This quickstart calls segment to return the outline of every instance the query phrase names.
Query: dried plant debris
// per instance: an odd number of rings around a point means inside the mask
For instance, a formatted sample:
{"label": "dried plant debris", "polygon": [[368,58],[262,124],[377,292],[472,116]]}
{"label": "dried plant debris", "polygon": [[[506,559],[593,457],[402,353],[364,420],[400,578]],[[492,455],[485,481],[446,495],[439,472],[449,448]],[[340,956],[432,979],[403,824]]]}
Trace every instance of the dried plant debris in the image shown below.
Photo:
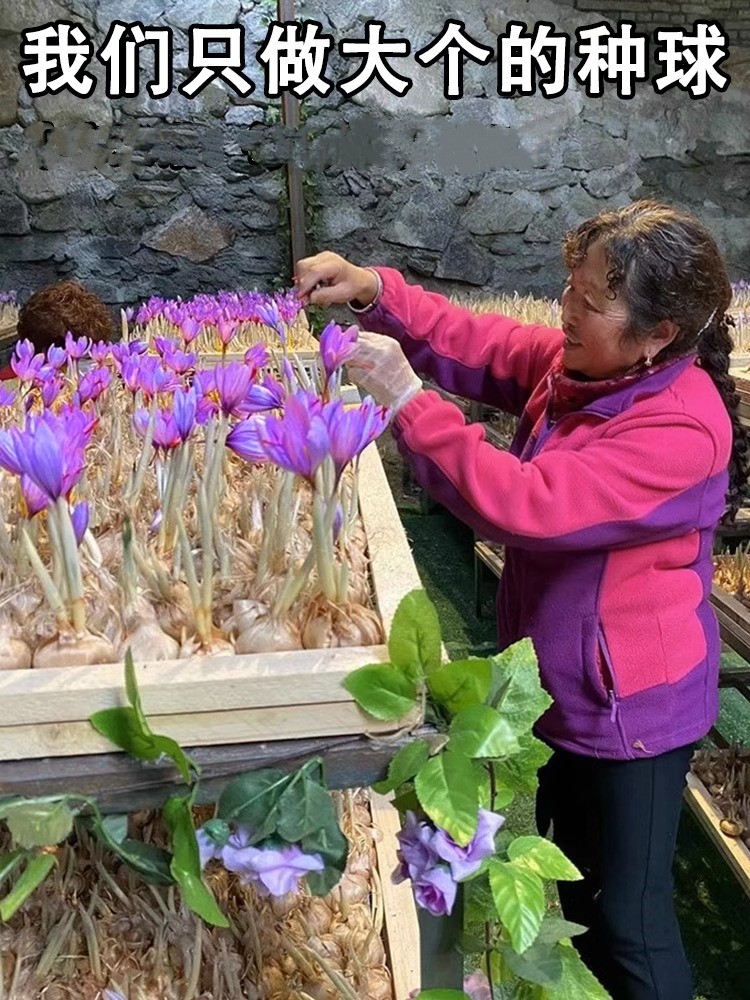
{"label": "dried plant debris", "polygon": [[720,829],[727,836],[741,838],[745,845],[750,849],[750,748],[743,748],[736,745],[726,749],[705,749],[697,752],[693,761],[692,770],[705,785],[724,817],[720,823]]}
{"label": "dried plant debris", "polygon": [[[313,897],[306,891],[280,898],[260,898],[255,890],[218,865],[207,868],[206,879],[233,925],[229,931],[207,927],[183,906],[176,889],[147,885],[79,827],[74,843],[60,847],[55,872],[7,926],[0,926],[0,999],[8,1000],[248,1000],[392,1000],[393,994],[383,941],[383,903],[376,863],[375,836],[366,791],[334,793],[341,824],[350,844],[349,865],[340,883],[328,897]],[[130,835],[158,845],[165,842],[160,819],[156,813],[139,813],[130,818]]]}

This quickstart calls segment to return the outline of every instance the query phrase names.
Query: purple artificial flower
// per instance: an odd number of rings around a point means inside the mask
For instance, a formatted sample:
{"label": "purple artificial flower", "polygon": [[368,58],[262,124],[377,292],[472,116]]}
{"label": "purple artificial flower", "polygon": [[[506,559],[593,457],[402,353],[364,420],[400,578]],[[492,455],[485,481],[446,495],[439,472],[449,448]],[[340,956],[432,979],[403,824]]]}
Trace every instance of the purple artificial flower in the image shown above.
{"label": "purple artificial flower", "polygon": [[85,336],[81,336],[77,338],[68,330],[65,340],[65,349],[69,357],[74,360],[79,360],[85,357],[89,351],[91,346],[91,340]]}
{"label": "purple artificial flower", "polygon": [[58,371],[64,367],[67,361],[68,355],[65,348],[55,345],[51,345],[47,352],[47,363],[54,369]]}
{"label": "purple artificial flower", "polygon": [[331,454],[338,474],[375,439],[384,431],[387,426],[390,414],[387,409],[377,404],[368,396],[359,407],[345,408],[342,400],[334,400],[324,406],[324,417],[330,439]]}
{"label": "purple artificial flower", "polygon": [[8,389],[1,385],[0,386],[0,407],[8,407],[13,405],[16,399],[17,393]]}
{"label": "purple artificial flower", "polygon": [[287,398],[283,416],[268,415],[265,427],[265,447],[268,457],[282,467],[312,481],[317,470],[330,451],[330,441],[326,425],[322,415],[322,404],[319,397],[311,393],[301,392]]}
{"label": "purple artificial flower", "polygon": [[248,395],[251,385],[251,373],[245,364],[241,362],[233,362],[228,365],[216,366],[213,370],[213,383],[220,409],[225,416],[242,416],[246,411],[243,405]]}
{"label": "purple artificial flower", "polygon": [[457,890],[456,884],[448,870],[442,867],[436,867],[425,872],[413,884],[415,900],[418,906],[429,911],[434,916],[450,915],[454,906]]}
{"label": "purple artificial flower", "polygon": [[229,842],[222,850],[221,855],[224,866],[230,871],[240,874],[243,882],[251,882],[264,895],[282,896],[297,890],[299,878],[310,872],[323,871],[325,866],[321,857],[316,854],[306,854],[296,845],[286,845],[278,848],[268,847],[254,847],[249,845],[249,833],[245,830],[232,836]]}
{"label": "purple artificial flower", "polygon": [[494,837],[505,820],[502,815],[480,808],[476,832],[470,843],[464,847],[459,847],[447,832],[439,828],[435,832],[432,842],[432,848],[442,860],[448,862],[454,879],[461,880],[474,873],[485,859],[491,857],[495,851]]}
{"label": "purple artificial flower", "polygon": [[392,876],[395,882],[401,882],[408,878],[415,880],[438,864],[440,859],[433,847],[433,839],[436,831],[434,826],[427,821],[419,820],[413,812],[407,810],[404,826],[396,835],[400,845],[397,855],[401,863]]}
{"label": "purple artificial flower", "polygon": [[91,400],[95,401],[110,385],[112,376],[108,368],[104,367],[100,367],[90,369],[82,375],[79,381],[76,397],[77,404],[81,405]]}
{"label": "purple artificial flower", "polygon": [[267,366],[269,362],[269,356],[267,348],[262,344],[254,344],[245,352],[244,359],[244,363],[250,368],[253,379],[259,370]]}
{"label": "purple artificial flower", "polygon": [[227,446],[244,460],[250,463],[263,463],[269,459],[263,441],[266,417],[258,413],[236,424],[229,433],[226,440]]}
{"label": "purple artificial flower", "polygon": [[10,364],[15,375],[20,381],[25,382],[34,381],[45,362],[44,354],[36,353],[32,342],[27,339],[17,343]]}
{"label": "purple artificial flower", "polygon": [[71,518],[77,543],[80,545],[88,527],[90,518],[90,508],[88,502],[82,500],[72,508],[71,514]]}
{"label": "purple artificial flower", "polygon": [[350,326],[344,329],[334,322],[329,322],[323,330],[320,337],[320,353],[328,380],[354,352],[358,335],[358,327]]}

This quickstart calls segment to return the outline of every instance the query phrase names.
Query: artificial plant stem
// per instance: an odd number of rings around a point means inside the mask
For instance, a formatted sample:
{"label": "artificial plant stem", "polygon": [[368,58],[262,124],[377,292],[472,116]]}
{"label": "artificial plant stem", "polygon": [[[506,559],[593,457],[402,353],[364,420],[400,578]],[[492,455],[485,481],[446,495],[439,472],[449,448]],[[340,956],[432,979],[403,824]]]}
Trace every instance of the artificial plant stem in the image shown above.
{"label": "artificial plant stem", "polygon": [[28,534],[26,527],[22,524],[20,528],[21,541],[32,569],[36,573],[45,596],[57,620],[58,631],[70,631],[71,624],[67,609],[63,600]]}

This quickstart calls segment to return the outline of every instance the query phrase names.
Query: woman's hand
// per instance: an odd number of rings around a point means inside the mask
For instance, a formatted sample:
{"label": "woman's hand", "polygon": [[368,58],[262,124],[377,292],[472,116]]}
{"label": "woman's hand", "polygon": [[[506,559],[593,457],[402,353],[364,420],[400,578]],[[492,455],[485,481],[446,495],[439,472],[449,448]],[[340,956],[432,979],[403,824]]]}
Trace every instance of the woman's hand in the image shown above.
{"label": "woman's hand", "polygon": [[378,290],[378,281],[376,275],[369,269],[353,265],[341,256],[330,251],[324,251],[316,255],[302,259],[297,264],[295,278],[297,290],[304,305],[311,305],[325,306],[353,301],[363,306],[369,305],[374,300]]}
{"label": "woman's hand", "polygon": [[367,331],[360,331],[353,354],[346,360],[346,367],[350,378],[367,394],[373,397],[376,402],[391,409],[394,414],[422,389],[422,382],[411,367],[398,342],[386,336]]}

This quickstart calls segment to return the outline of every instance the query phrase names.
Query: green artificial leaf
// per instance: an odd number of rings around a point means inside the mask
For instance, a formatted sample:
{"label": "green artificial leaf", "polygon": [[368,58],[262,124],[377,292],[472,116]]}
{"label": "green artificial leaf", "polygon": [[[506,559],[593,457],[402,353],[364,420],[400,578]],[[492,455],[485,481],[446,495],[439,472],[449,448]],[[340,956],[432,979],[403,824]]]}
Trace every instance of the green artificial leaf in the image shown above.
{"label": "green artificial leaf", "polygon": [[171,834],[173,851],[171,866],[171,872],[180,887],[184,901],[189,908],[206,922],[214,926],[228,928],[230,924],[202,877],[199,848],[196,837],[192,814],[192,804],[193,794],[186,796],[172,796],[164,806],[164,817]]}
{"label": "green artificial leaf", "polygon": [[561,917],[547,915],[544,919],[537,938],[538,943],[551,944],[555,944],[561,941],[566,941],[585,932],[588,928],[579,924],[567,921]]}
{"label": "green artificial leaf", "polygon": [[6,810],[5,820],[14,842],[24,848],[44,847],[58,844],[67,838],[72,831],[74,815],[65,801],[53,803],[36,802],[32,800],[24,804],[12,806]]}
{"label": "green artificial leaf", "polygon": [[563,969],[562,959],[559,953],[559,948],[537,941],[520,955],[511,948],[506,946],[503,950],[504,957],[508,965],[515,975],[524,981],[545,987],[553,986],[560,981]]}
{"label": "green artificial leaf", "polygon": [[249,827],[253,830],[266,830],[265,836],[270,836],[275,830],[275,825],[278,817],[277,804],[282,793],[295,777],[277,769],[262,769],[241,775],[226,786],[220,796],[217,811],[217,817],[227,822],[235,822]]}
{"label": "green artificial leaf", "polygon": [[416,996],[416,1000],[472,1000],[464,991],[448,989],[432,989],[419,992]]}
{"label": "green artificial leaf", "polygon": [[488,702],[503,716],[517,737],[528,734],[536,721],[553,702],[541,685],[536,655],[530,639],[523,639],[492,658],[493,668],[493,680]]}
{"label": "green artificial leaf", "polygon": [[327,790],[306,776],[302,780],[290,784],[278,800],[278,815],[277,832],[279,836],[291,844],[299,842],[319,829],[333,812],[330,796]]}
{"label": "green artificial leaf", "polygon": [[402,599],[393,617],[388,644],[389,657],[392,664],[413,682],[417,682],[441,665],[441,634],[436,609],[424,590],[413,590]]}
{"label": "green artificial leaf", "polygon": [[515,793],[526,795],[534,795],[538,787],[538,771],[549,759],[552,753],[550,748],[531,734],[519,736],[520,751],[505,760],[494,763],[497,789],[505,788]]}
{"label": "green artificial leaf", "polygon": [[468,844],[476,831],[478,816],[478,791],[476,774],[471,759],[449,749],[433,757],[420,769],[415,778],[415,790],[422,808],[435,823],[448,832],[458,845],[463,846]]}
{"label": "green artificial leaf", "polygon": [[393,807],[403,816],[407,811],[419,812],[421,807],[416,792],[413,787],[410,787],[401,794],[393,798],[392,803]]}
{"label": "green artificial leaf", "polygon": [[107,836],[116,843],[121,843],[127,838],[128,822],[129,818],[127,814],[109,814],[102,817],[101,823],[106,832]]}
{"label": "green artificial leaf", "polygon": [[605,990],[583,962],[575,948],[570,946],[558,945],[558,951],[560,955],[562,964],[562,975],[559,982],[552,987],[548,988],[545,994],[545,1000],[580,1000],[584,997],[588,1000],[611,1000],[610,994]]}
{"label": "green artificial leaf", "polygon": [[170,869],[172,857],[170,853],[154,845],[148,844],[125,837],[119,838],[122,831],[121,823],[113,824],[108,822],[110,817],[87,816],[84,820],[86,827],[111,851],[149,883],[165,885],[172,885],[175,881]]}
{"label": "green artificial leaf", "polygon": [[450,713],[455,714],[468,707],[484,704],[491,687],[493,666],[489,659],[468,659],[441,664],[428,677],[428,689],[432,698],[447,709]]}
{"label": "green artificial leaf", "polygon": [[508,854],[510,859],[516,866],[532,872],[544,879],[575,881],[582,879],[582,875],[574,864],[569,861],[557,845],[543,837],[531,835],[518,837],[509,845]]}
{"label": "green artificial leaf", "polygon": [[309,873],[306,878],[308,887],[314,895],[325,896],[336,886],[344,872],[348,855],[348,842],[338,825],[332,802],[329,797],[331,804],[330,814],[318,830],[301,841],[300,846],[305,854],[318,854],[323,860],[326,866],[325,871]]}
{"label": "green artificial leaf", "polygon": [[6,922],[16,913],[38,886],[42,884],[56,863],[56,859],[54,855],[46,853],[41,853],[33,856],[29,859],[24,870],[11,890],[0,902],[0,920]]}
{"label": "green artificial leaf", "polygon": [[99,733],[138,760],[155,761],[165,756],[172,760],[184,781],[189,784],[192,777],[191,772],[199,773],[201,768],[182,749],[174,739],[153,733],[143,712],[131,651],[127,649],[125,660],[125,672],[126,694],[132,706],[101,710],[90,717],[90,723]]}
{"label": "green artificial leaf", "polygon": [[519,868],[512,863],[492,859],[489,863],[489,878],[495,906],[501,922],[509,934],[514,950],[520,954],[532,945],[536,939],[543,919],[545,906],[543,882],[535,873]]}
{"label": "green artificial leaf", "polygon": [[424,740],[414,740],[403,747],[394,755],[389,764],[387,779],[372,785],[373,789],[380,794],[385,794],[398,788],[415,776],[418,771],[429,759],[429,744]]}
{"label": "green artificial leaf", "polygon": [[26,851],[22,849],[19,849],[0,855],[0,884],[6,878],[13,873],[20,864],[23,858],[27,856]]}
{"label": "green artificial leaf", "polygon": [[417,692],[415,681],[391,664],[372,664],[353,671],[344,680],[344,686],[353,696],[360,707],[369,714],[380,720],[398,720],[407,714],[416,704]]}
{"label": "green artificial leaf", "polygon": [[16,806],[26,804],[29,799],[13,795],[9,795],[5,796],[0,796],[0,820],[4,819],[10,809],[14,808]]}
{"label": "green artificial leaf", "polygon": [[475,705],[460,711],[451,722],[449,748],[469,758],[503,758],[515,753],[520,749],[518,741],[512,727],[504,717],[494,709],[485,705]]}

